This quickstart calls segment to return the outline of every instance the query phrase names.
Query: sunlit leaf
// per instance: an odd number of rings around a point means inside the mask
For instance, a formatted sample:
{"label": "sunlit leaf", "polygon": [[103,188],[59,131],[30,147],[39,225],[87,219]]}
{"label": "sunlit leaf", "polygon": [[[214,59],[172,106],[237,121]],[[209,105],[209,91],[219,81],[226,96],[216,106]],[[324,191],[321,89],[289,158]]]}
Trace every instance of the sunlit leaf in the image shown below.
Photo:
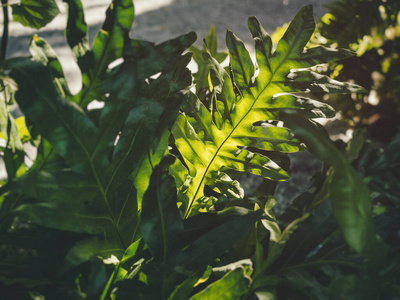
{"label": "sunlit leaf", "polygon": [[286,180],[288,174],[272,159],[259,153],[256,149],[287,153],[299,151],[303,146],[286,127],[277,126],[281,112],[288,108],[295,109],[308,118],[325,117],[332,117],[335,113],[329,105],[317,102],[295,93],[298,92],[332,92],[349,93],[361,90],[361,88],[355,85],[333,81],[326,77],[312,72],[306,69],[315,65],[352,56],[351,52],[343,50],[329,50],[321,47],[309,49],[304,48],[312,34],[315,26],[313,19],[311,6],[306,6],[297,14],[273,52],[271,39],[255,17],[250,18],[248,24],[256,45],[256,55],[258,67],[258,75],[249,54],[244,45],[232,32],[228,31],[227,38],[231,68],[233,78],[222,68],[209,52],[202,54],[209,65],[215,104],[210,112],[194,95],[189,95],[183,106],[183,111],[172,130],[177,146],[183,157],[188,168],[192,180],[185,195],[189,198],[185,212],[187,217],[198,200],[204,196],[203,191],[207,181],[220,169],[231,169],[241,172],[247,172],[277,181]]}
{"label": "sunlit leaf", "polygon": [[[192,45],[189,49],[193,54],[193,59],[197,64],[198,68],[197,72],[193,74],[194,80],[195,85],[196,83],[196,93],[200,100],[204,100],[206,96],[209,89],[208,81],[209,77],[209,68],[206,62],[203,58],[203,54],[208,48],[211,54],[218,62],[218,63],[222,63],[229,54],[222,52],[217,52],[218,48],[217,43],[217,38],[215,30],[214,25],[212,25],[204,41],[203,49],[200,49]],[[210,91],[212,91],[212,87],[210,87]]]}
{"label": "sunlit leaf", "polygon": [[196,294],[189,299],[210,299],[214,297],[221,299],[237,299],[241,297],[246,291],[249,283],[249,278],[246,276],[244,268],[239,268],[228,273],[222,278],[218,280],[197,294]]}

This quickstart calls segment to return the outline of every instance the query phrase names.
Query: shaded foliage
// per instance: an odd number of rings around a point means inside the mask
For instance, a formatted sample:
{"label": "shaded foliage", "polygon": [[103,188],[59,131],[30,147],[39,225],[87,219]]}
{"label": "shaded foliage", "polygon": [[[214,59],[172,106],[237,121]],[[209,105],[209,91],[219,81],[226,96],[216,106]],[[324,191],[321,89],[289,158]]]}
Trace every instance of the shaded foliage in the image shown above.
{"label": "shaded foliage", "polygon": [[358,56],[341,62],[331,64],[327,73],[330,77],[345,81],[354,81],[368,90],[368,94],[351,95],[342,97],[332,96],[326,97],[331,105],[335,107],[347,124],[353,127],[367,126],[369,135],[375,139],[388,143],[394,136],[399,125],[399,99],[400,95],[398,87],[399,81],[399,60],[400,38],[399,34],[400,22],[400,6],[398,1],[363,0],[357,1],[339,0],[327,4],[328,13],[319,20],[316,36],[313,42],[320,45],[349,48],[357,52]]}
{"label": "shaded foliage", "polygon": [[[313,66],[353,56],[352,52],[321,47],[305,48],[315,28],[311,6],[304,7],[296,16],[274,50],[270,37],[255,17],[249,18],[248,26],[255,41],[257,64],[253,63],[242,41],[228,31],[229,66],[225,70],[219,63],[227,56],[217,52],[215,32],[211,28],[202,51],[191,47],[196,37],[192,32],[159,45],[129,38],[129,33],[133,20],[133,3],[129,0],[114,0],[107,11],[104,25],[90,47],[81,1],[65,0],[68,5],[67,40],[82,74],[82,89],[75,96],[70,92],[59,61],[49,43],[37,36],[33,37],[29,48],[33,59],[17,58],[0,61],[2,90],[0,116],[4,155],[8,176],[0,191],[0,287],[4,298],[93,299],[247,299],[284,298],[295,295],[299,299],[332,299],[398,295],[398,235],[398,181],[388,181],[387,174],[397,179],[396,156],[399,140],[395,139],[380,159],[376,159],[376,152],[357,134],[344,152],[337,149],[321,126],[311,119],[335,116],[332,107],[309,97],[317,93],[357,93],[365,91],[360,86],[335,80],[311,70]],[[324,170],[314,177],[313,186],[293,203],[282,216],[275,216],[273,208],[276,203],[271,182],[287,179],[287,153],[307,149],[325,162]],[[249,198],[235,177],[243,174],[255,174],[264,178],[263,184]],[[196,94],[188,90],[193,80],[186,66],[191,58],[190,48],[200,70],[195,74]],[[32,166],[25,165],[24,142],[38,148]],[[8,112],[15,97],[26,119],[13,120]],[[368,186],[376,194],[372,199]],[[383,181],[389,186],[381,188]]]}

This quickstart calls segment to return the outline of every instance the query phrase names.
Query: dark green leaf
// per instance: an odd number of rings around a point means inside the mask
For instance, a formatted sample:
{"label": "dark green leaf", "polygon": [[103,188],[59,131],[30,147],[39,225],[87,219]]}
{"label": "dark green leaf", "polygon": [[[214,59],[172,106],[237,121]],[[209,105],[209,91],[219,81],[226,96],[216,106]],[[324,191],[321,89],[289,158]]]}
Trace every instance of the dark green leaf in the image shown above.
{"label": "dark green leaf", "polygon": [[170,254],[170,245],[178,234],[183,230],[183,226],[179,212],[176,203],[176,191],[175,182],[171,175],[169,176],[163,163],[162,163],[153,170],[149,188],[145,194],[143,199],[142,210],[142,219],[141,226],[143,237],[153,254],[155,259],[166,262]]}
{"label": "dark green leaf", "polygon": [[[239,216],[220,225],[212,229],[197,239],[184,249],[175,252],[169,261],[172,265],[177,265],[182,267],[187,270],[197,270],[203,266],[211,263],[213,259],[221,255],[230,248],[245,234],[253,228],[256,221],[260,219],[262,215],[262,211],[250,212],[241,216]],[[200,220],[202,215],[199,215]]]}
{"label": "dark green leaf", "polygon": [[376,288],[374,282],[366,282],[361,279],[354,274],[339,277],[332,283],[331,290],[331,295],[332,299],[337,300],[347,299],[350,300],[373,299],[376,299],[378,290]]}
{"label": "dark green leaf", "polygon": [[190,295],[195,285],[201,277],[201,272],[197,272],[199,273],[195,273],[185,280],[179,285],[178,285],[168,298],[168,300],[187,300]]}
{"label": "dark green leaf", "polygon": [[58,7],[54,0],[21,0],[21,4],[11,4],[12,10],[13,19],[18,22],[25,26],[26,26],[38,29],[44,26],[54,19],[54,17],[58,15],[59,11]]}
{"label": "dark green leaf", "polygon": [[68,4],[68,19],[67,26],[65,32],[68,43],[76,60],[78,61],[78,64],[82,64],[80,58],[84,56],[89,50],[88,27],[85,21],[84,16],[81,0],[64,0],[62,1]]}
{"label": "dark green leaf", "polygon": [[35,35],[32,39],[30,45],[29,49],[32,56],[36,60],[49,68],[52,77],[59,94],[63,97],[71,96],[69,89],[68,84],[65,78],[63,70],[55,52],[52,48],[47,41]]}
{"label": "dark green leaf", "polygon": [[[92,122],[79,107],[61,97],[58,93],[54,86],[47,83],[52,82],[48,69],[37,63],[24,59],[14,59],[7,62],[6,68],[12,68],[12,75],[19,84],[19,89],[15,96],[21,109],[30,121],[34,122],[41,134],[51,142],[59,154],[65,159],[72,170],[85,173],[92,172],[91,154],[96,146],[98,139],[98,130]],[[82,161],[80,157],[87,157]]]}
{"label": "dark green leaf", "polygon": [[[104,93],[104,85],[107,81],[107,76],[106,72],[110,63],[122,57],[123,49],[125,42],[128,38],[134,17],[134,10],[132,0],[118,0],[111,4],[106,13],[106,19],[104,25],[95,38],[93,44],[92,51],[86,51],[87,45],[85,39],[86,32],[83,16],[79,16],[79,24],[70,23],[71,27],[74,31],[78,30],[80,37],[77,41],[73,41],[71,36],[68,41],[73,47],[73,51],[75,46],[84,48],[80,50],[78,64],[82,73],[82,88],[78,95],[77,94],[75,100],[81,107],[85,107],[93,100],[102,100]],[[74,4],[77,9],[80,4]],[[74,14],[69,17],[73,18]],[[77,29],[73,28],[77,25]]]}
{"label": "dark green leaf", "polygon": [[95,237],[93,238],[85,239],[78,242],[69,250],[65,258],[64,271],[77,266],[81,264],[90,260],[94,256],[104,259],[108,259],[113,255],[120,258],[123,252],[123,249],[115,249],[114,247],[115,245],[104,239]]}
{"label": "dark green leaf", "polygon": [[287,111],[285,114],[285,124],[290,127],[299,138],[304,141],[308,148],[312,153],[332,167],[328,174],[329,188],[333,211],[345,238],[350,247],[357,251],[366,255],[377,255],[382,249],[375,232],[371,206],[371,200],[368,188],[353,168],[348,163],[344,156],[337,150],[335,146],[327,136],[320,128],[297,113],[293,111]]}

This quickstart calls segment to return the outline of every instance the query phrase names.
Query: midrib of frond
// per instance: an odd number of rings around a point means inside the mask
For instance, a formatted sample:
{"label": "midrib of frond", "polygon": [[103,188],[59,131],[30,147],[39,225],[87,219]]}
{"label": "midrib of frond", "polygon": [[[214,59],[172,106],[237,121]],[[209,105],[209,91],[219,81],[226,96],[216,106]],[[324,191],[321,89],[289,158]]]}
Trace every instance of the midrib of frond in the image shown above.
{"label": "midrib of frond", "polygon": [[[203,174],[202,175],[193,197],[190,201],[189,206],[185,215],[184,218],[187,218],[190,214],[192,206],[196,198],[211,167],[218,156],[221,150],[232,136],[236,129],[241,125],[243,121],[249,114],[260,97],[270,86],[270,84],[274,82],[274,78],[279,74],[279,70],[282,66],[286,62],[294,47],[292,42],[290,49],[277,67],[270,78],[268,82],[265,86],[257,96],[254,95],[252,91],[253,90],[250,86],[248,95],[254,99],[254,100],[250,107],[240,120],[237,123],[233,128],[228,135],[220,145],[212,157]],[[297,31],[296,39],[292,39],[296,41],[302,30]],[[271,58],[273,60],[273,54]]]}

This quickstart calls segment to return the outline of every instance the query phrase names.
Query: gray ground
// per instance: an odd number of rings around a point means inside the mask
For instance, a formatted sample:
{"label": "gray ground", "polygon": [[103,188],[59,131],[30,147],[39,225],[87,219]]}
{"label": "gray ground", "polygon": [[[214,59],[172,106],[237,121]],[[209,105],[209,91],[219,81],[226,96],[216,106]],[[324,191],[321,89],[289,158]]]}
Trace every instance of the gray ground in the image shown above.
{"label": "gray ground", "polygon": [[[227,29],[232,31],[245,42],[250,52],[254,52],[252,38],[247,27],[247,20],[249,16],[256,16],[267,31],[271,35],[277,27],[291,21],[298,11],[307,4],[313,4],[315,18],[321,17],[326,11],[323,6],[329,0],[157,0],[135,0],[135,19],[131,34],[133,38],[146,40],[159,43],[193,30],[198,34],[198,39],[195,45],[201,48],[203,39],[207,34],[210,27],[214,23],[219,43],[219,50],[226,50],[225,43],[225,34]],[[71,91],[78,91],[80,87],[80,74],[65,40],[63,32],[66,25],[66,5],[60,0],[56,0],[62,13],[46,26],[39,31],[39,35],[47,40],[58,54],[71,87]],[[319,162],[312,159],[310,155],[306,153],[292,156],[291,178],[288,182],[279,185],[277,196],[280,200],[291,199],[300,193],[307,185],[309,176],[320,168]],[[32,35],[38,31],[26,28],[15,22],[11,22],[8,49],[8,57],[29,55],[28,46]],[[86,21],[90,28],[89,34],[91,42],[103,23],[106,9],[112,0],[82,0],[85,11]],[[304,164],[304,160],[309,160],[308,165],[313,170],[297,170],[299,162]],[[256,184],[258,180],[252,176],[246,184],[250,186]],[[0,177],[4,177],[4,167],[0,166]],[[2,32],[2,19],[0,30]]]}
{"label": "gray ground", "polygon": [[[132,37],[159,43],[194,30],[198,35],[197,46],[201,47],[203,39],[207,34],[211,24],[215,24],[220,50],[225,50],[225,34],[227,29],[231,30],[248,45],[248,49],[252,52],[253,46],[252,38],[247,27],[247,19],[251,16],[256,16],[270,35],[279,26],[291,21],[297,12],[305,5],[312,4],[314,8],[314,14],[316,18],[322,16],[326,11],[323,7],[329,0],[134,0],[135,8],[135,19],[131,34]],[[79,89],[80,75],[71,55],[63,34],[66,24],[66,5],[60,0],[56,0],[62,13],[46,26],[39,31],[39,35],[48,40],[59,56],[65,72],[74,92]],[[29,55],[28,46],[31,38],[37,31],[20,25],[19,23],[11,22],[8,52],[9,57],[14,56]],[[89,32],[91,42],[101,26],[105,16],[105,11],[112,0],[82,0],[85,11],[86,20],[90,28]]]}

